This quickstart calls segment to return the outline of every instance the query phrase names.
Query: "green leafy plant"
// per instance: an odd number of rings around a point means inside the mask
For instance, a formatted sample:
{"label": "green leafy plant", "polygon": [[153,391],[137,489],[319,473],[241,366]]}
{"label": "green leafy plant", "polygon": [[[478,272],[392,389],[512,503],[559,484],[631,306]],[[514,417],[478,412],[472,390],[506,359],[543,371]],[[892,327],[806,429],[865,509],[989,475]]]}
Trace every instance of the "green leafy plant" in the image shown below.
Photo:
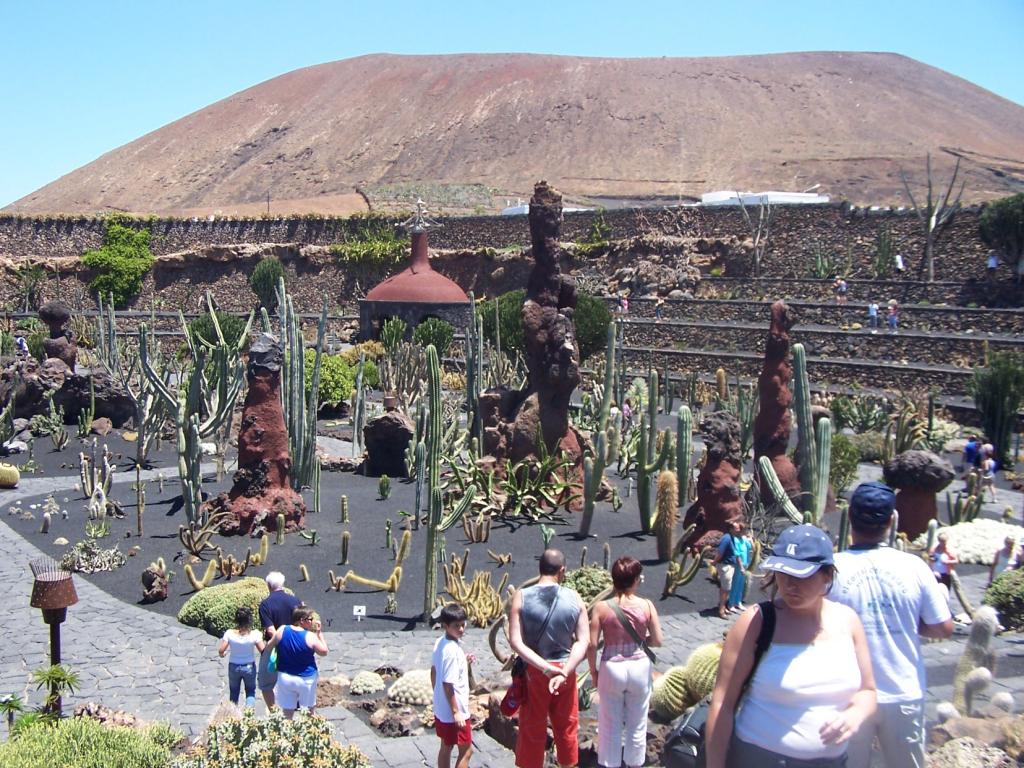
{"label": "green leafy plant", "polygon": [[[232,347],[236,347],[248,326],[247,318],[225,312],[216,311],[216,319],[226,343]],[[218,343],[218,336],[212,319],[209,313],[204,313],[188,324],[188,331],[195,345],[201,344],[200,339],[214,345]],[[242,342],[240,349],[244,351],[248,346],[248,339]]]}
{"label": "green leafy plant", "polygon": [[1007,259],[1018,264],[1024,256],[1024,192],[1009,197],[994,201],[986,206],[980,217],[979,224],[981,234],[986,243],[1003,251]]}
{"label": "green leafy plant", "polygon": [[839,395],[832,401],[831,408],[837,430],[847,428],[851,429],[858,434],[866,432],[883,430],[888,422],[889,403],[885,399],[866,396],[851,396]]}
{"label": "green leafy plant", "polygon": [[[501,348],[504,352],[523,354],[525,350],[521,315],[526,289],[518,289],[504,294],[497,298],[497,312],[493,302],[481,306],[480,317],[484,337],[493,345],[497,340],[497,332],[500,331]],[[581,361],[605,349],[608,325],[611,321],[611,314],[604,302],[588,294],[580,292],[577,297],[577,305],[574,315],[576,338],[580,351]]]}
{"label": "green leafy plant", "polygon": [[5,331],[0,331],[0,356],[6,356],[14,354],[14,348],[15,344],[13,335]]}
{"label": "green leafy plant", "polygon": [[26,342],[31,356],[37,360],[41,361],[45,359],[46,355],[44,347],[44,343],[48,336],[47,332],[43,331],[36,331],[26,337]]}
{"label": "green leafy plant", "polygon": [[167,768],[170,758],[167,746],[151,736],[149,730],[110,726],[85,717],[62,720],[53,723],[37,718],[30,722],[20,723],[14,738],[0,746],[0,764],[7,768],[39,768],[43,766],[73,766],[77,768]]}
{"label": "green leafy plant", "polygon": [[112,296],[116,307],[122,307],[141,290],[143,279],[155,261],[150,249],[150,232],[146,229],[136,229],[111,220],[107,227],[104,245],[100,249],[86,252],[82,257],[83,263],[96,273],[89,285],[90,290],[99,295]]}
{"label": "green leafy plant", "polygon": [[1006,571],[996,578],[986,591],[982,603],[993,606],[998,612],[1002,623],[1009,628],[1017,631],[1024,630],[1024,569],[1015,569]]}
{"label": "green leafy plant", "polygon": [[891,276],[895,263],[894,254],[895,248],[890,226],[885,226],[876,233],[875,244],[875,251],[872,264],[872,274],[875,279],[886,279]]}
{"label": "green leafy plant", "polygon": [[385,267],[397,264],[404,258],[409,249],[409,241],[404,237],[400,237],[394,223],[383,216],[373,215],[363,218],[362,224],[355,233],[349,236],[342,242],[331,246],[330,252],[344,262],[367,263]]}
{"label": "green leafy plant", "polygon": [[392,354],[404,339],[408,329],[407,323],[399,317],[392,317],[387,319],[381,324],[379,338],[387,354]]}
{"label": "green leafy plant", "polygon": [[273,312],[277,305],[277,290],[279,280],[285,278],[285,271],[279,260],[275,257],[269,257],[261,260],[254,269],[250,277],[249,282],[251,288],[257,297],[261,305],[266,308],[268,312]]}
{"label": "green leafy plant", "polygon": [[603,211],[599,211],[594,218],[587,235],[576,242],[576,254],[584,258],[593,257],[607,250],[610,244],[608,239],[611,233],[612,228],[604,219]]}
{"label": "green leafy plant", "polygon": [[56,706],[56,701],[66,693],[71,694],[80,686],[80,677],[68,667],[61,664],[54,664],[49,666],[34,670],[32,674],[33,681],[37,684],[37,690],[47,689],[48,693],[46,703],[46,709],[50,711],[54,710]]}
{"label": "green leafy plant", "polygon": [[45,280],[45,267],[40,264],[28,264],[19,268],[15,272],[17,283],[17,292],[23,311],[27,312],[38,308],[40,301],[40,290]]}
{"label": "green leafy plant", "polygon": [[447,322],[438,318],[430,317],[421,322],[413,331],[413,342],[423,347],[434,344],[439,356],[445,355],[448,351],[454,338],[454,328]]}
{"label": "green leafy plant", "polygon": [[196,746],[173,762],[171,768],[252,768],[256,766],[292,766],[298,767],[330,766],[334,768],[371,768],[371,761],[355,746],[342,746],[332,740],[330,723],[318,716],[300,712],[291,720],[286,720],[280,709],[274,709],[266,718],[257,718],[250,708],[240,718],[228,719],[212,724]]}
{"label": "green leafy plant", "polygon": [[[355,370],[339,355],[329,355],[323,354],[321,358],[320,376],[318,388],[320,408],[333,407],[350,399],[354,390],[355,378]],[[304,354],[305,376],[305,390],[308,395],[312,387],[313,371],[316,357],[315,350],[307,348]]]}
{"label": "green leafy plant", "polygon": [[208,633],[219,638],[228,629],[234,627],[236,609],[247,605],[257,616],[259,602],[267,596],[268,590],[263,578],[245,577],[238,580],[204,588],[190,597],[182,607],[177,616],[178,621],[186,625],[202,628]]}
{"label": "green leafy plant", "polygon": [[586,603],[590,602],[612,586],[611,574],[603,568],[595,565],[585,565],[580,568],[568,571],[563,581],[563,586],[575,590]]}
{"label": "green leafy plant", "polygon": [[860,450],[843,434],[834,434],[832,438],[831,451],[831,458],[829,470],[829,482],[838,498],[855,479],[860,458]]}
{"label": "green leafy plant", "polygon": [[1001,466],[1013,466],[1010,459],[1011,441],[1017,413],[1024,398],[1024,357],[1014,353],[993,353],[988,366],[975,368],[971,388],[975,403],[981,414],[981,421],[984,432],[995,447],[995,456]]}

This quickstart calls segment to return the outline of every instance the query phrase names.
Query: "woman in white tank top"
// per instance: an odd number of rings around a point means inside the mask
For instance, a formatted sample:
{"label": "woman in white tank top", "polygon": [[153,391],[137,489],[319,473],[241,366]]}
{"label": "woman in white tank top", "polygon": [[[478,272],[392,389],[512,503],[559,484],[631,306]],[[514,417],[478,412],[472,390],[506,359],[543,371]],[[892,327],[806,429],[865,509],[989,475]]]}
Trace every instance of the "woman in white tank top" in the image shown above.
{"label": "woman in white tank top", "polygon": [[761,606],[751,607],[739,618],[727,636],[708,716],[706,735],[707,768],[754,768],[782,766],[789,768],[840,768],[845,765],[848,740],[876,710],[875,687],[864,630],[858,617],[849,607],[824,599],[831,586],[834,570],[831,541],[825,533],[811,524],[788,527],[777,539],[771,556],[765,559],[761,567],[770,572],[763,585],[775,595],[775,626],[771,641],[755,668],[755,647],[763,622]]}

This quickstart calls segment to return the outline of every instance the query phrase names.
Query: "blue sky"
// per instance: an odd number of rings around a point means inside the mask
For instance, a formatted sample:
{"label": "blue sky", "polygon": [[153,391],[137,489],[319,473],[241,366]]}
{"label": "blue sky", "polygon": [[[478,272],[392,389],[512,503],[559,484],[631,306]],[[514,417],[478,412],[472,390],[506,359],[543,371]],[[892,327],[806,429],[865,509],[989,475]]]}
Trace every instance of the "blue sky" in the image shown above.
{"label": "blue sky", "polygon": [[817,50],[882,51],[899,53],[953,73],[1024,106],[1021,47],[1024,36],[1024,0],[900,0],[851,2],[790,0],[641,1],[515,0],[511,2],[351,2],[347,0],[237,1],[233,0],[102,2],[63,0],[24,2],[3,3],[4,38],[0,48],[0,67],[4,73],[5,116],[0,122],[0,203],[1,207],[112,149],[242,89],[300,67],[371,53],[529,52],[592,56],[717,56]]}

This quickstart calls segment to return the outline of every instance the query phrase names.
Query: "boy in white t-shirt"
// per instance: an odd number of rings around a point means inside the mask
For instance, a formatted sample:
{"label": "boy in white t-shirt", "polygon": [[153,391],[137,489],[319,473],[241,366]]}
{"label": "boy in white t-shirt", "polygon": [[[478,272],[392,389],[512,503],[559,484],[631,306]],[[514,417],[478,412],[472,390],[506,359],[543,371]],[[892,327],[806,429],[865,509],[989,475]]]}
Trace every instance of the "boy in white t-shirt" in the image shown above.
{"label": "boy in white t-shirt", "polygon": [[466,630],[467,614],[461,606],[455,603],[450,603],[442,609],[440,617],[445,633],[435,644],[432,657],[431,680],[433,688],[433,704],[436,732],[441,741],[438,754],[438,767],[443,768],[449,766],[453,747],[458,746],[457,768],[468,768],[472,747],[471,725],[469,714],[469,689],[467,656],[459,643]]}

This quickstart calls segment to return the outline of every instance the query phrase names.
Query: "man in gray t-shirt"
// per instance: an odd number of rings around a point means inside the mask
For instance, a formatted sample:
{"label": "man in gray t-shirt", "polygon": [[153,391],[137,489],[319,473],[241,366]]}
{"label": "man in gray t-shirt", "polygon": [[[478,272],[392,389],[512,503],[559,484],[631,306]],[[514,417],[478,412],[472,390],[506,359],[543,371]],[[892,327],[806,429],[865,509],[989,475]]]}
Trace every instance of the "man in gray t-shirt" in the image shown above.
{"label": "man in gray t-shirt", "polygon": [[539,566],[540,576],[536,585],[517,591],[513,598],[509,616],[510,641],[512,648],[527,664],[527,695],[519,714],[519,732],[516,748],[516,765],[522,768],[542,768],[546,749],[547,724],[550,718],[558,763],[563,766],[575,766],[578,761],[578,700],[575,670],[586,654],[589,643],[589,624],[586,608],[576,591],[560,586],[566,571],[564,553],[548,548],[541,557]]}
{"label": "man in gray t-shirt", "polygon": [[872,740],[877,737],[886,768],[925,768],[925,754],[923,703],[926,673],[920,651],[920,637],[947,638],[952,633],[953,623],[945,596],[926,564],[920,557],[885,546],[894,511],[895,495],[892,489],[878,481],[860,484],[851,497],[849,511],[852,547],[835,555],[836,576],[829,597],[854,609],[862,619],[876,681],[878,708],[874,721],[864,724],[850,741],[847,768],[867,768],[871,763]]}

